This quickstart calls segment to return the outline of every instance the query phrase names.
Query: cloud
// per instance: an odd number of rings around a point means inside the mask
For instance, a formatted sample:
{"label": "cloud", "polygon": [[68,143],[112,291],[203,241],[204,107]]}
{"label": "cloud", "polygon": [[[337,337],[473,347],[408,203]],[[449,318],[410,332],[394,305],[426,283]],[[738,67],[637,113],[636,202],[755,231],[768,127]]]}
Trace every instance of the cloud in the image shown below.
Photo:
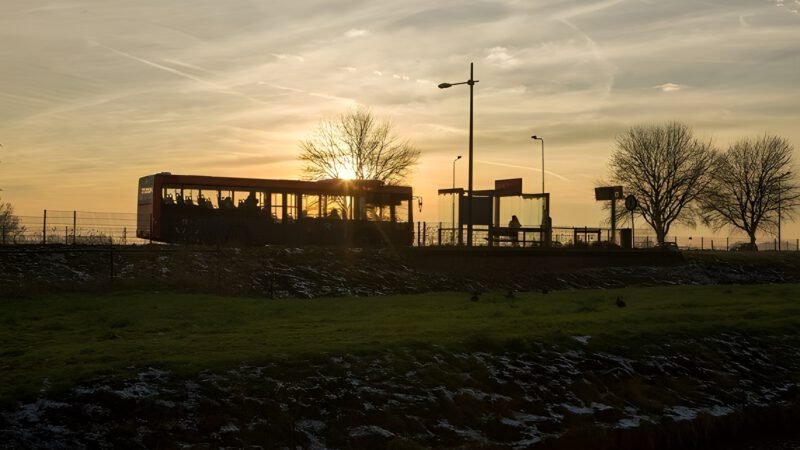
{"label": "cloud", "polygon": [[354,38],[361,37],[365,36],[369,34],[368,30],[353,28],[344,33],[345,37],[350,38]]}
{"label": "cloud", "polygon": [[685,87],[678,84],[672,83],[665,83],[660,85],[655,86],[655,88],[660,89],[664,92],[671,92],[678,91],[684,88]]}
{"label": "cloud", "polygon": [[302,56],[290,54],[275,53],[271,53],[272,56],[281,60],[288,60],[286,59],[294,60],[298,62],[305,62],[305,58],[302,57]]}
{"label": "cloud", "polygon": [[377,76],[383,76],[383,72],[376,70],[374,72],[373,70],[373,74]]}
{"label": "cloud", "polygon": [[342,69],[348,72],[356,72],[358,69],[356,67],[348,66],[349,67],[345,67]]}
{"label": "cloud", "polygon": [[499,47],[494,47],[488,50],[488,54],[486,57],[487,62],[494,65],[502,67],[507,67],[515,65],[518,61],[513,57],[512,57],[507,48],[498,46]]}

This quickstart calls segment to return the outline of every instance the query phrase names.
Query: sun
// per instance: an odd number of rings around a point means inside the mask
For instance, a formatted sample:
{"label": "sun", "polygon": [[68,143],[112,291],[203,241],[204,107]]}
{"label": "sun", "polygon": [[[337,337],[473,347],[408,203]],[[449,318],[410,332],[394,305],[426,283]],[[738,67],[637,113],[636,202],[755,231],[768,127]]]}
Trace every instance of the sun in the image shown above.
{"label": "sun", "polygon": [[348,180],[352,180],[357,178],[355,171],[352,167],[344,167],[339,171],[338,176],[341,179]]}

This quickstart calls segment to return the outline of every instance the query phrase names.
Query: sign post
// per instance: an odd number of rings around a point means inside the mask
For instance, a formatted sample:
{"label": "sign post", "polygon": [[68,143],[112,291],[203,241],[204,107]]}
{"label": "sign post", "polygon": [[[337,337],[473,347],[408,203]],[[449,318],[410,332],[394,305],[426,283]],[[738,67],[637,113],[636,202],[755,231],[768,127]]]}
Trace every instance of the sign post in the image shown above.
{"label": "sign post", "polygon": [[634,212],[638,205],[638,201],[635,196],[631,194],[625,198],[625,206],[627,210],[631,212],[631,248],[635,248],[635,235]]}
{"label": "sign post", "polygon": [[616,240],[616,201],[621,198],[623,194],[623,186],[611,186],[609,187],[599,187],[595,188],[595,196],[597,201],[611,201],[611,232],[610,241],[615,244]]}

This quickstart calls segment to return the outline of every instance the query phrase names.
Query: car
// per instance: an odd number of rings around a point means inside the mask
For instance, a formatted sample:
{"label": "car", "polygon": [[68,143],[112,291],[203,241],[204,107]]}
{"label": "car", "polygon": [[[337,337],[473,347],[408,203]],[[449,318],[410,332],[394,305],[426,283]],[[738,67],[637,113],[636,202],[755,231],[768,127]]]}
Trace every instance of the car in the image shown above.
{"label": "car", "polygon": [[748,242],[738,242],[740,243],[735,243],[730,247],[730,251],[758,251],[758,247],[756,244]]}

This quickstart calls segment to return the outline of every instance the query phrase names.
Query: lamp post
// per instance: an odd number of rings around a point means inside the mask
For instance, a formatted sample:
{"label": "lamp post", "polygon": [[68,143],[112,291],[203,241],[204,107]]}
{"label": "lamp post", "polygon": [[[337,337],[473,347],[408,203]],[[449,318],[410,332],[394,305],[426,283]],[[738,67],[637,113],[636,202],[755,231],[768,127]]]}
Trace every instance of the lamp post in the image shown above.
{"label": "lamp post", "polygon": [[[452,242],[455,242],[455,228],[456,230],[455,223],[455,191],[450,195],[452,195],[451,222],[451,230],[453,234],[452,238]],[[452,186],[455,190],[455,168],[456,162],[463,157],[459,155],[452,161],[453,171],[453,177]]]}
{"label": "lamp post", "polygon": [[541,141],[542,166],[542,193],[545,193],[545,175],[544,154],[544,142],[543,138],[536,136],[538,135],[534,135],[531,137],[533,140],[537,140]]}
{"label": "lamp post", "polygon": [[456,162],[462,158],[461,154],[454,159],[452,164],[453,168],[453,172],[452,185],[453,189],[455,189],[455,166]]}
{"label": "lamp post", "polygon": [[470,79],[464,82],[452,83],[442,83],[437,86],[441,89],[445,89],[453,86],[466,84],[469,85],[470,95],[469,130],[469,144],[468,167],[468,191],[467,214],[467,246],[471,248],[472,244],[473,218],[472,215],[473,193],[473,86],[480,80],[474,80],[473,63],[470,63]]}
{"label": "lamp post", "polygon": [[781,221],[782,217],[781,216],[781,183],[779,179],[778,184],[778,205],[777,212],[778,216],[777,231],[777,251],[781,251],[781,238],[782,240],[781,231]]}
{"label": "lamp post", "polygon": [[[547,246],[550,245],[552,226],[548,213],[549,205],[549,197],[547,200],[547,204],[543,204],[542,211],[542,221],[543,225],[546,230],[545,235],[545,241]],[[530,137],[534,140],[538,140],[541,142],[542,172],[542,194],[545,195],[545,166],[544,139],[535,135]]]}

